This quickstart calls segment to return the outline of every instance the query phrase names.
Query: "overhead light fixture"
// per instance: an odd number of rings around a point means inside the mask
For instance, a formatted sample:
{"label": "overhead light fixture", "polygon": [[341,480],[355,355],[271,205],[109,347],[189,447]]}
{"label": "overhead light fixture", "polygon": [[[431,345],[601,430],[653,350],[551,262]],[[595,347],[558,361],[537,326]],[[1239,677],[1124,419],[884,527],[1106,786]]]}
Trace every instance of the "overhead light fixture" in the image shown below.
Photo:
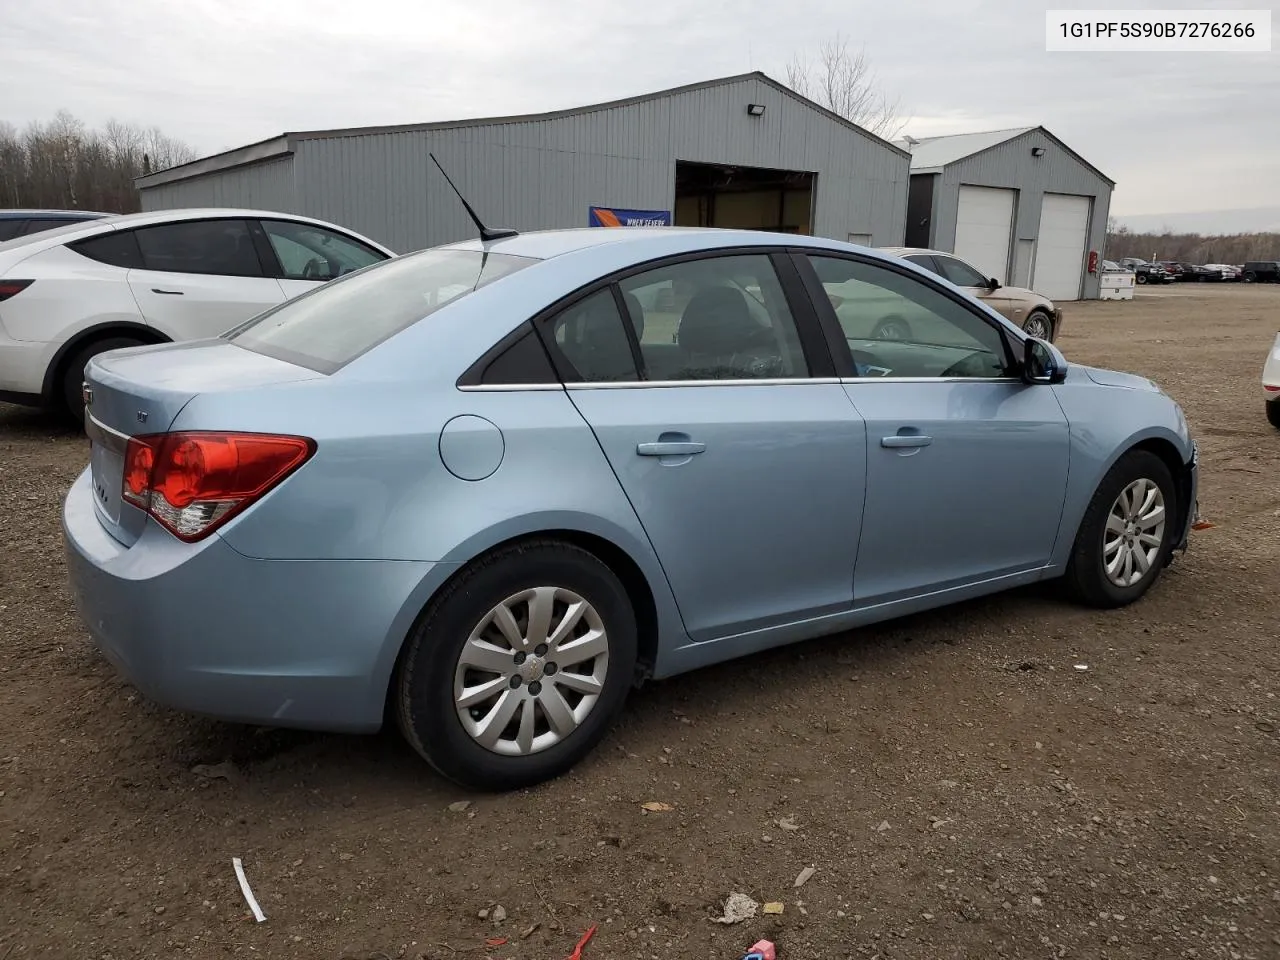
{"label": "overhead light fixture", "polygon": [[1042,157],[1045,153],[1045,148],[1038,146],[1031,148],[1031,152],[1034,157]]}
{"label": "overhead light fixture", "polygon": [[765,111],[765,105],[752,103],[747,105],[747,113],[752,116],[757,117],[762,116]]}

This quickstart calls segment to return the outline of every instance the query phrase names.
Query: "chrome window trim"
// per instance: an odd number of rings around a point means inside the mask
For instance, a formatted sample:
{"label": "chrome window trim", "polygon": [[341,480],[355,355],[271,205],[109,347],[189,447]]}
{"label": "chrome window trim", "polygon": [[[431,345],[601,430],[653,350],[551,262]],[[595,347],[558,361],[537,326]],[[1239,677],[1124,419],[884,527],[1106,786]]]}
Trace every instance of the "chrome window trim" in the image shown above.
{"label": "chrome window trim", "polygon": [[858,377],[842,378],[841,383],[848,385],[854,384],[897,383],[1024,383],[1019,377],[984,377],[940,376],[938,377]]}
{"label": "chrome window trim", "polygon": [[122,454],[126,451],[129,439],[128,435],[107,426],[90,414],[86,414],[85,423],[85,431],[88,438],[92,441],[116,453]]}
{"label": "chrome window trim", "polygon": [[814,384],[831,385],[835,384],[846,385],[886,383],[1023,383],[1018,377],[954,377],[852,377],[731,379],[597,382],[579,382],[563,384],[490,384],[457,386],[458,390],[468,393],[579,390],[754,386],[784,386]]}
{"label": "chrome window trim", "polygon": [[563,391],[564,387],[561,383],[550,383],[546,384],[487,384],[455,385],[459,391],[471,393],[476,392],[509,392],[536,391],[540,392]]}
{"label": "chrome window trim", "polygon": [[731,386],[781,386],[815,384],[838,385],[840,381],[838,377],[772,378],[663,380],[604,382],[586,382],[565,384],[567,390],[579,390],[635,388],[655,387],[660,388]]}

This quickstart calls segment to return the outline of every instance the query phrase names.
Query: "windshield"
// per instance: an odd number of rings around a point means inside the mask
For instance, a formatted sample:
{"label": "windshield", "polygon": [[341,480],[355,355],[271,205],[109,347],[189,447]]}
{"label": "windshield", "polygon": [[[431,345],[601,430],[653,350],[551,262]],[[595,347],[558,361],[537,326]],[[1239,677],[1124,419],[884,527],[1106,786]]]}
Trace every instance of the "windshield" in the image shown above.
{"label": "windshield", "polygon": [[434,313],[447,303],[538,261],[530,258],[479,251],[436,248],[381,262],[334,280],[266,312],[224,334],[225,338],[245,348],[329,374],[393,335]]}

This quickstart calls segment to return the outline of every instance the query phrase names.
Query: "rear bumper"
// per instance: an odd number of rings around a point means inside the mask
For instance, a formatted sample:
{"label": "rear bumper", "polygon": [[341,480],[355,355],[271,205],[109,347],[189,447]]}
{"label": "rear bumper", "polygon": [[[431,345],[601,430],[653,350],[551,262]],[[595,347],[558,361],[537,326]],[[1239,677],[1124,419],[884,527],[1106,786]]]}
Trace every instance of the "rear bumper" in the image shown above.
{"label": "rear bumper", "polygon": [[414,596],[438,564],[389,561],[268,561],[245,558],[216,535],[196,544],[183,544],[152,523],[131,548],[108,535],[95,515],[88,470],[77,479],[64,502],[63,526],[70,581],[78,610],[96,645],[113,665],[149,699],[177,709],[230,721],[341,732],[371,732],[381,727],[388,681],[397,651],[417,611]]}

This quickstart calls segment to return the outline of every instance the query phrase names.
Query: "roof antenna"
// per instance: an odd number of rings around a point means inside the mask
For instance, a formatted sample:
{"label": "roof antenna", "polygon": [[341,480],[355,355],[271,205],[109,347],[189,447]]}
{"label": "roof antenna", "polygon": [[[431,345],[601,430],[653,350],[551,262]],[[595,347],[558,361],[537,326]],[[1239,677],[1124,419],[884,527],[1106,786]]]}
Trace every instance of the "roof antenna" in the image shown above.
{"label": "roof antenna", "polygon": [[429,152],[430,157],[460,200],[467,213],[477,227],[482,241],[490,241],[519,235],[517,230],[510,228],[487,228],[445,171],[433,154]]}

